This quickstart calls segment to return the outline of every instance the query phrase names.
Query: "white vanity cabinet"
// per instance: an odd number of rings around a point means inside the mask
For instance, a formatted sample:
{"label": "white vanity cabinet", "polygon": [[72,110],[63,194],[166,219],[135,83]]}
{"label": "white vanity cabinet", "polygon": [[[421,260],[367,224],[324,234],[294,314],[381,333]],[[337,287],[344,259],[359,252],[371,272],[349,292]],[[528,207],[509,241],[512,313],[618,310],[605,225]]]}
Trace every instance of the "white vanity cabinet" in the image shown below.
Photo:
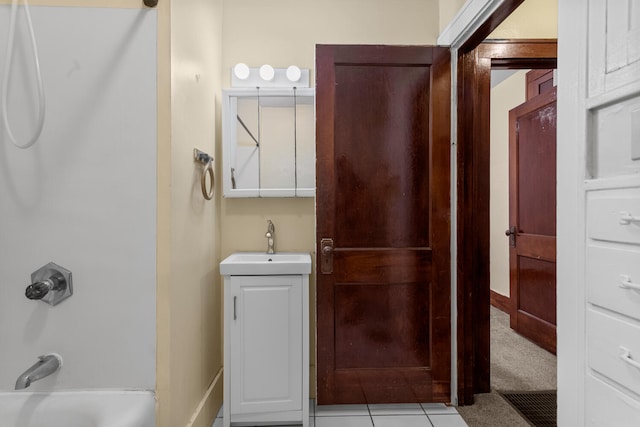
{"label": "white vanity cabinet", "polygon": [[276,275],[224,275],[224,426],[237,425],[268,425],[301,424],[306,427],[309,421],[308,401],[309,397],[308,290],[308,274],[280,274]]}

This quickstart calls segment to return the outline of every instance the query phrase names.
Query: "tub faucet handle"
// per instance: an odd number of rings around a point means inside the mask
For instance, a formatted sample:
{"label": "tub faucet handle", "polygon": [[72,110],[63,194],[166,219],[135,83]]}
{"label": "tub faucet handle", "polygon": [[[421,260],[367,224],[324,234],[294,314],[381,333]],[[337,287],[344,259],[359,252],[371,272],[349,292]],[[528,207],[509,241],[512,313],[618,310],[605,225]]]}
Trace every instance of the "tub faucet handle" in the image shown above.
{"label": "tub faucet handle", "polygon": [[44,298],[50,291],[58,291],[66,289],[66,280],[60,273],[56,273],[48,278],[41,281],[38,281],[28,286],[25,291],[25,294],[28,299],[37,300]]}
{"label": "tub faucet handle", "polygon": [[65,299],[72,295],[72,279],[70,271],[54,263],[49,263],[31,274],[31,279],[32,283],[25,289],[25,295],[28,299],[35,300],[41,300],[51,305],[56,305]]}
{"label": "tub faucet handle", "polygon": [[28,299],[34,300],[38,300],[43,298],[50,290],[50,286],[45,282],[37,282],[28,286],[25,291],[25,294]]}

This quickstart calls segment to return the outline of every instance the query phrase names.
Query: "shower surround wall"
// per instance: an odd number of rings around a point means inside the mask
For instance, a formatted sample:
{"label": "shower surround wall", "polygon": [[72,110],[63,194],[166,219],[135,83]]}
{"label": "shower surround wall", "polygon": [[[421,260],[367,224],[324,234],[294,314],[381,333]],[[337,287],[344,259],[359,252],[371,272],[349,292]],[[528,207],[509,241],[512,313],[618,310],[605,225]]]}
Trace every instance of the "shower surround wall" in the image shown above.
{"label": "shower surround wall", "polygon": [[[47,99],[46,122],[42,136],[34,147],[21,151],[10,144],[0,122],[0,347],[0,391],[13,390],[17,376],[36,361],[37,356],[50,351],[63,355],[64,365],[58,373],[33,384],[29,390],[112,389],[155,389],[156,346],[156,71],[157,19],[155,10],[69,7],[31,7],[31,12],[37,38]],[[34,68],[24,17],[20,12],[9,97],[10,115],[15,135],[23,140],[30,134],[36,114]],[[25,299],[24,292],[32,272],[51,260],[73,271],[74,295],[56,307]],[[0,4],[0,66],[4,64],[10,6]]]}

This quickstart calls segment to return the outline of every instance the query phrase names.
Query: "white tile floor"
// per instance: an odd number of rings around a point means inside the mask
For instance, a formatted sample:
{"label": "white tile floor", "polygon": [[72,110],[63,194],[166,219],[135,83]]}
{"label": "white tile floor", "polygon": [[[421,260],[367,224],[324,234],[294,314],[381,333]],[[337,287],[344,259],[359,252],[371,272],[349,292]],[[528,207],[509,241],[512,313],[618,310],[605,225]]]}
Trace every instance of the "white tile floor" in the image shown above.
{"label": "white tile floor", "polygon": [[[344,405],[315,406],[315,400],[310,400],[310,427],[468,427],[465,422],[454,407],[448,407],[443,404],[426,403],[422,404]],[[212,427],[222,427],[222,409],[219,414]]]}

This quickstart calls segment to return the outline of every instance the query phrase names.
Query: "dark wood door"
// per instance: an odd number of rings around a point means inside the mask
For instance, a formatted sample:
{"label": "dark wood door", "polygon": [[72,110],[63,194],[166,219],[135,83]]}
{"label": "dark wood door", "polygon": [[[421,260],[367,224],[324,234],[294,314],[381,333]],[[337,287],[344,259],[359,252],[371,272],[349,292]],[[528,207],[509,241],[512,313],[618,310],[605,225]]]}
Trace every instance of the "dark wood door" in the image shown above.
{"label": "dark wood door", "polygon": [[543,93],[554,90],[554,79],[553,77],[554,69],[532,69],[526,73],[526,99],[528,100]]}
{"label": "dark wood door", "polygon": [[510,137],[509,141],[510,159],[509,207],[510,229],[506,231],[510,240],[510,292],[512,304],[511,317],[511,328],[555,354],[556,346],[556,113],[556,88],[535,97],[510,111]]}
{"label": "dark wood door", "polygon": [[450,76],[449,52],[446,48],[403,46],[325,46],[316,49],[317,181],[317,399],[319,404],[414,402],[446,402],[450,400],[450,225],[449,190]]}

